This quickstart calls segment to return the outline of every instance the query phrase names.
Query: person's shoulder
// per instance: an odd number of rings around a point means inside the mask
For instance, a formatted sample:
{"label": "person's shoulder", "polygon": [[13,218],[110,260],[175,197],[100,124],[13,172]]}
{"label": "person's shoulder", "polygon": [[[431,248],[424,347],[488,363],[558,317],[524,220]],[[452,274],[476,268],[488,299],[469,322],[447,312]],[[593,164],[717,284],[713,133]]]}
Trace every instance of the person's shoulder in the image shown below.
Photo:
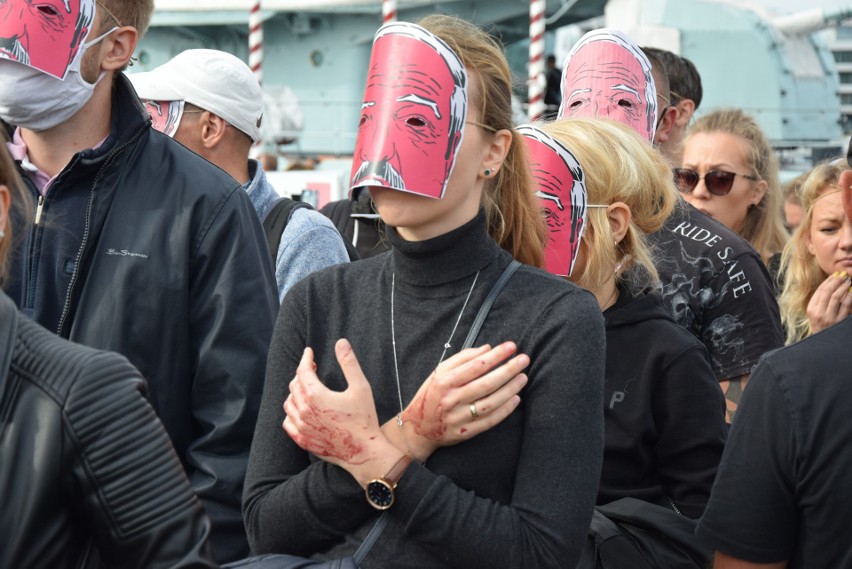
{"label": "person's shoulder", "polygon": [[826,378],[836,375],[837,370],[846,370],[852,367],[852,352],[849,348],[852,344],[852,318],[847,318],[841,322],[789,346],[768,353],[764,358],[766,364],[771,365],[773,369],[790,377],[815,377],[823,372],[827,373]]}
{"label": "person's shoulder", "polygon": [[666,221],[662,228],[650,236],[651,242],[669,254],[677,250],[680,254],[703,258],[715,264],[721,265],[745,257],[750,257],[760,262],[759,255],[748,242],[731,229],[681,199],[673,212]]}
{"label": "person's shoulder", "polygon": [[185,195],[189,196],[226,197],[241,189],[239,183],[223,170],[171,138],[150,128],[144,135],[145,141],[132,166],[135,177],[146,181],[146,193],[161,193],[163,197]]}
{"label": "person's shoulder", "polygon": [[116,353],[93,348],[69,341],[53,334],[28,318],[20,317],[18,325],[18,343],[15,355],[18,368],[25,371],[27,378],[37,387],[51,396],[58,404],[63,405],[67,399],[77,393],[94,395],[101,388],[115,387],[128,381],[135,389],[143,381],[141,375],[125,357]]}
{"label": "person's shoulder", "polygon": [[337,233],[337,231],[330,219],[318,211],[307,207],[298,207],[293,210],[287,226],[288,228],[292,226],[295,232],[307,232],[315,229],[322,228],[331,230]]}
{"label": "person's shoulder", "polygon": [[537,309],[549,312],[558,311],[562,314],[575,314],[579,311],[594,315],[602,320],[600,308],[593,294],[562,277],[551,274],[539,268],[528,265],[522,264],[507,285],[506,297],[522,303],[532,311]]}

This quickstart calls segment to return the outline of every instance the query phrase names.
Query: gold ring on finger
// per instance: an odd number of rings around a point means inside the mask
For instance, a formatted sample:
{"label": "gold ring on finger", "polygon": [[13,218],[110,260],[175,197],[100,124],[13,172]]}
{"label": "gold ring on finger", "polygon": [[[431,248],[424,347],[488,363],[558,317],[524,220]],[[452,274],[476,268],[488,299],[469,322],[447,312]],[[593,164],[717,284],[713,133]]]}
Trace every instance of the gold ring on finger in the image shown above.
{"label": "gold ring on finger", "polygon": [[474,402],[469,405],[469,411],[472,418],[474,420],[478,419],[479,415],[476,405],[476,402]]}

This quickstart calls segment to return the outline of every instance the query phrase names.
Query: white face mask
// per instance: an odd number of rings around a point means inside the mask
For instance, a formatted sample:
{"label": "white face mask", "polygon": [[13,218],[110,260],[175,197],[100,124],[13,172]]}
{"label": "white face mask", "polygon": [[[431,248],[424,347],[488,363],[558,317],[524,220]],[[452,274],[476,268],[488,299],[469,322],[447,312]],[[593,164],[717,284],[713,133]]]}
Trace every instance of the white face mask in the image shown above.
{"label": "white face mask", "polygon": [[64,122],[74,115],[89,101],[96,85],[102,80],[106,73],[102,72],[94,84],[87,83],[81,74],[81,61],[86,51],[118,28],[113,26],[109,31],[82,45],[69,67],[64,79],[60,79],[34,68],[6,59],[0,59],[0,75],[3,79],[0,83],[0,118],[12,125],[35,131],[43,131],[54,127]]}

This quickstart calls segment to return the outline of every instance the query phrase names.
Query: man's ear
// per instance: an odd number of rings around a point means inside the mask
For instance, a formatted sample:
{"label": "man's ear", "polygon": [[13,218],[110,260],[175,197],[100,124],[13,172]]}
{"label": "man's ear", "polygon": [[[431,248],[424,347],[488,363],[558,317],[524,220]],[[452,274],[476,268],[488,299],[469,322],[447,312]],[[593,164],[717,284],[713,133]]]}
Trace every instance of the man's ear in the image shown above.
{"label": "man's ear", "polygon": [[671,132],[675,125],[677,120],[678,114],[677,108],[673,106],[668,106],[663,110],[664,114],[655,131],[654,144],[664,144],[669,140]]}
{"label": "man's ear", "polygon": [[101,66],[104,71],[118,71],[125,68],[135,50],[138,40],[138,32],[133,26],[122,26],[107,36],[103,39],[102,56]]}
{"label": "man's ear", "polygon": [[201,135],[201,144],[206,149],[212,149],[219,145],[225,134],[228,124],[224,119],[208,111],[203,111],[198,118]]}
{"label": "man's ear", "polygon": [[694,101],[690,99],[683,99],[674,106],[677,110],[677,115],[675,119],[675,124],[679,127],[683,128],[687,126],[690,120],[694,114],[696,109]]}

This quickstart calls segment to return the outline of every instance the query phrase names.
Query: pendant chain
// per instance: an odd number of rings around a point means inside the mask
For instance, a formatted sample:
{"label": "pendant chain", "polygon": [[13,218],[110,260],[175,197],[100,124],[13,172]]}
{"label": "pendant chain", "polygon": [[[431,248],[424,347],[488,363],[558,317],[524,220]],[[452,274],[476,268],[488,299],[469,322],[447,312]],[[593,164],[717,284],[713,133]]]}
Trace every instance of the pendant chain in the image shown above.
{"label": "pendant chain", "polygon": [[[395,273],[392,273],[391,308],[391,323],[392,343],[396,384],[397,388],[400,412],[397,418],[397,424],[402,428],[403,422],[401,415],[404,410],[404,406],[402,398],[400,378],[399,373],[395,334],[395,321],[394,317],[395,295]],[[466,298],[449,337],[443,347],[443,351],[436,367],[443,361],[448,349],[451,348],[451,342],[456,332],[461,319],[465,311],[473,291],[477,282],[480,271],[477,271]]]}

